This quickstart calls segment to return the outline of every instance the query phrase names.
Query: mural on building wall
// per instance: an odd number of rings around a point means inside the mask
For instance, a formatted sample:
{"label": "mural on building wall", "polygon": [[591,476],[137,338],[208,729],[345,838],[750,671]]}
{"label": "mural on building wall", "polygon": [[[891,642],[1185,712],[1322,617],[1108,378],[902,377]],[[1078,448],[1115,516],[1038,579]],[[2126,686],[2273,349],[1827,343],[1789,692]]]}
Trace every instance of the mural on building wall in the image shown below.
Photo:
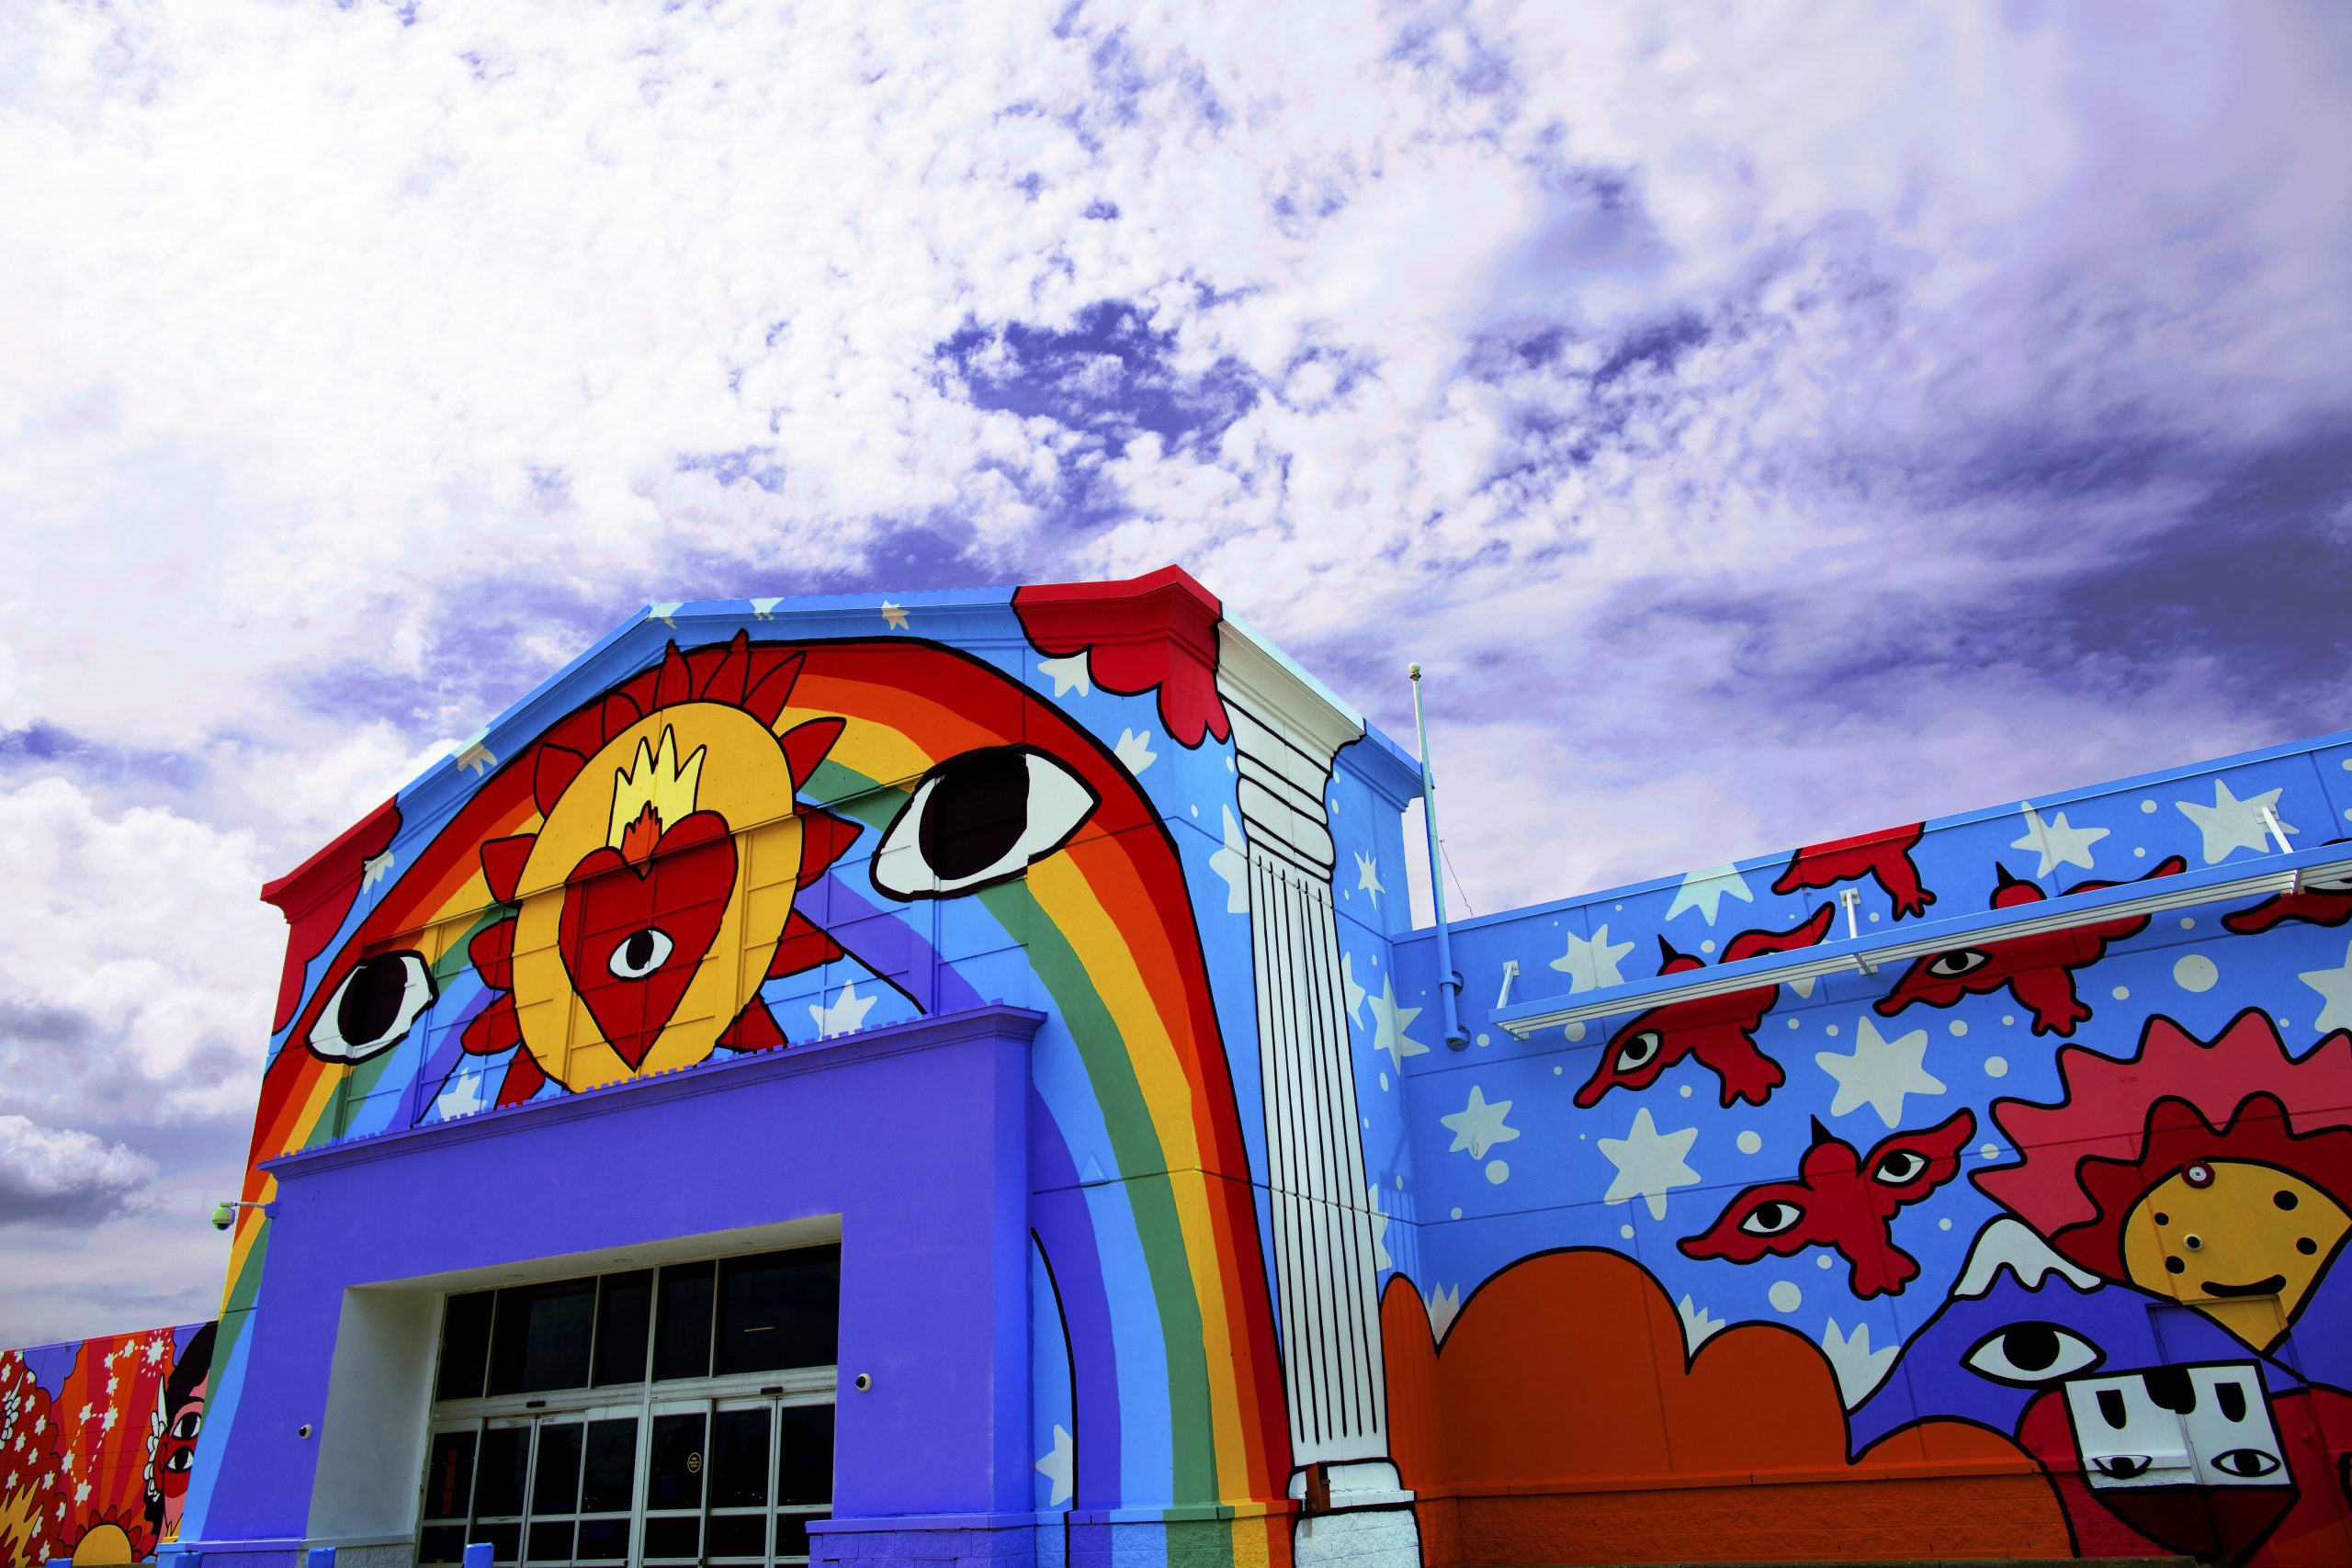
{"label": "mural on building wall", "polygon": [[[2343,887],[2302,879],[2018,935],[1971,934],[1894,964],[1843,968],[1514,1038],[1491,1019],[1502,967],[1558,977],[1516,998],[1593,995],[1757,953],[1756,931],[1801,930],[1860,893],[1822,945],[2011,912],[2334,841],[2297,826],[2352,813],[2352,753],[2341,740],[1729,866],[1457,928],[1470,1050],[1408,1049],[1403,1092],[1380,1099],[1368,1138],[1401,1174],[1384,1306],[1399,1465],[1420,1495],[1429,1561],[1601,1562],[1718,1555],[1732,1531],[1768,1557],[2186,1556],[2225,1564],[2352,1562],[2352,1283],[2336,1266],[2352,1222],[2352,959]],[[1756,1055],[1739,1092],[1698,1053],[1668,1051],[1678,1010],[1714,1010]]]}
{"label": "mural on building wall", "polygon": [[62,1559],[83,1566],[147,1562],[179,1533],[197,1438],[201,1431],[215,1327],[208,1323],[0,1353],[0,1568],[22,1568]]}

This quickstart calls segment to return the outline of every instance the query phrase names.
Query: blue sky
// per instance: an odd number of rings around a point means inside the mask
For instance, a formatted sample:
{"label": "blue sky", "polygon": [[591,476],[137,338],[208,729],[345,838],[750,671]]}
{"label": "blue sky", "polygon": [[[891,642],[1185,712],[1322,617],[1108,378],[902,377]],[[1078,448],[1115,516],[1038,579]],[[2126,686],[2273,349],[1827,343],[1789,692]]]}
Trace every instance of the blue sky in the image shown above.
{"label": "blue sky", "polygon": [[12,305],[0,353],[0,1337],[2,1343],[208,1314],[221,1263],[201,1213],[239,1163],[281,939],[253,893],[642,602],[1119,576],[1178,560],[1397,734],[1410,730],[1403,662],[1428,665],[1454,864],[1482,910],[2347,726],[2341,606],[2352,601],[2352,13],[2334,5],[1231,6],[763,6],[178,1],[0,11],[0,292]]}

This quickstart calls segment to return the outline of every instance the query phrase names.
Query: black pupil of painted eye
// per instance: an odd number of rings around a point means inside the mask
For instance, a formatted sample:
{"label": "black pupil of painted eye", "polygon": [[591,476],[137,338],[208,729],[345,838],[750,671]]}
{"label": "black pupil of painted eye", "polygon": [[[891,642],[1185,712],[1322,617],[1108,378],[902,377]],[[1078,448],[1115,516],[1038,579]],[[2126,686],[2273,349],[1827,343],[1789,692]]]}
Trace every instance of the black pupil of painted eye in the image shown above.
{"label": "black pupil of painted eye", "polygon": [[1907,1180],[1917,1174],[1925,1162],[1918,1155],[1906,1152],[1898,1152],[1888,1156],[1882,1166],[1881,1173],[1886,1179],[1898,1182]]}
{"label": "black pupil of painted eye", "polygon": [[2291,1211],[2299,1205],[2299,1199],[2295,1193],[2286,1190],[2278,1190],[2274,1195],[2273,1201],[2275,1206],[2282,1211]]}
{"label": "black pupil of painted eye", "polygon": [[624,966],[632,973],[644,971],[651,965],[654,957],[655,935],[650,929],[639,931],[629,937],[624,945],[623,952]]}
{"label": "black pupil of painted eye", "polygon": [[1645,1032],[1629,1042],[1621,1054],[1621,1063],[1624,1067],[1634,1068],[1646,1064],[1658,1049],[1658,1036],[1652,1032]]}
{"label": "black pupil of painted eye", "polygon": [[925,862],[940,881],[952,882],[989,871],[1019,844],[1026,823],[1030,773],[1024,752],[1008,749],[974,753],[953,761],[941,769],[920,823],[919,845]]}
{"label": "black pupil of painted eye", "polygon": [[342,1041],[354,1044],[372,1043],[386,1035],[397,1023],[407,983],[407,959],[401,955],[379,955],[363,960],[345,987],[336,1010],[335,1025]]}
{"label": "black pupil of painted eye", "polygon": [[2041,1371],[2054,1365],[2059,1354],[2059,1341],[2055,1331],[2047,1325],[2028,1325],[2013,1327],[2004,1336],[2003,1349],[2010,1363],[2018,1370],[2026,1371]]}

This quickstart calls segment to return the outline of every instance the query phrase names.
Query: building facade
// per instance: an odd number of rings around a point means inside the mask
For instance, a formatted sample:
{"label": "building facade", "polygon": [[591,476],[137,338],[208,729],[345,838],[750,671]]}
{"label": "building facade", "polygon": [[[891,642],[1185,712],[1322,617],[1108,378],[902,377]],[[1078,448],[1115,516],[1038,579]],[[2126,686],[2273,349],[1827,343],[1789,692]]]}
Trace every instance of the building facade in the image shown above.
{"label": "building facade", "polygon": [[219,1322],[0,1359],[0,1560],[281,1565],[321,1545],[365,1563],[456,1562],[470,1540],[515,1563],[1513,1563],[2179,1555],[2228,1563],[2351,1562],[2352,1331],[2335,1264],[2352,1221],[2352,738],[2338,737],[1453,924],[1447,987],[1434,932],[1408,917],[1403,816],[1421,794],[1419,763],[1176,570],[1129,581],[970,593],[654,605],[264,894],[289,923],[273,1036]]}

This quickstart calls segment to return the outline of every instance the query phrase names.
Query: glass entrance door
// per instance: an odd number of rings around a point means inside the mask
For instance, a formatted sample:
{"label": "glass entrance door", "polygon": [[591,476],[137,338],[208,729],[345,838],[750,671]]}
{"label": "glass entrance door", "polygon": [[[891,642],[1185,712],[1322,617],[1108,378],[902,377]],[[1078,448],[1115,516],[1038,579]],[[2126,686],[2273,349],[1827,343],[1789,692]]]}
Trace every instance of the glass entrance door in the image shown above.
{"label": "glass entrance door", "polygon": [[550,1568],[628,1562],[639,1459],[639,1414],[625,1406],[441,1424],[431,1433],[418,1561],[428,1564],[458,1562],[467,1542],[488,1542],[496,1563]]}
{"label": "glass entrance door", "polygon": [[834,1407],[831,1403],[770,1397],[717,1400],[712,1413],[707,1562],[733,1568],[772,1568],[808,1562],[809,1521],[829,1517],[831,1492]]}

